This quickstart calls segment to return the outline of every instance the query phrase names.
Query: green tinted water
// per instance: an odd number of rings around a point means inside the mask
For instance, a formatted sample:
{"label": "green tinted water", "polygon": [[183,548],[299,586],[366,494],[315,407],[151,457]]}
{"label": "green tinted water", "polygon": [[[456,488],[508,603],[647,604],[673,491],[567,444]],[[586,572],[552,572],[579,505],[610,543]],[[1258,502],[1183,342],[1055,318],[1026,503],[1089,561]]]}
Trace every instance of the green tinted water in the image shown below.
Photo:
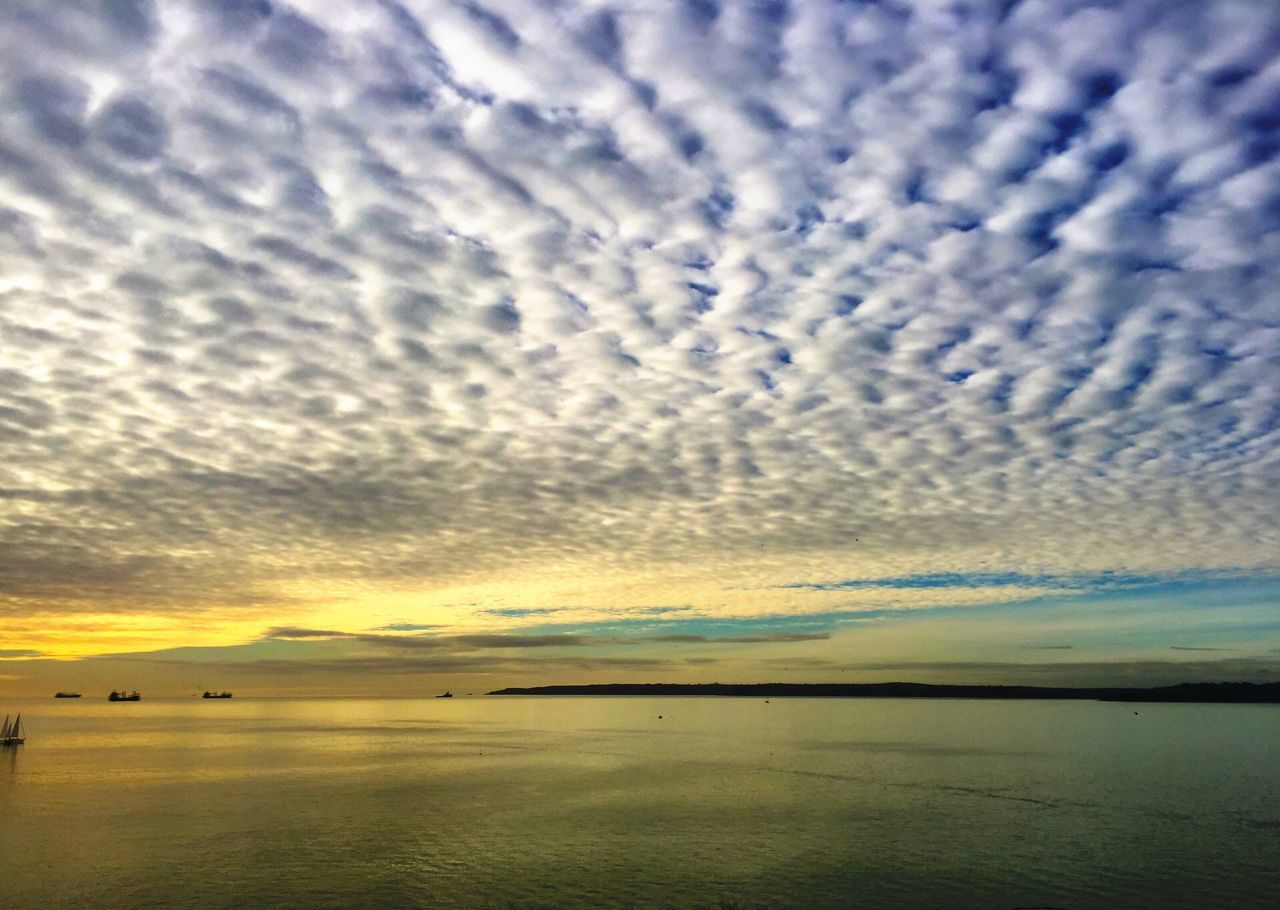
{"label": "green tinted water", "polygon": [[1078,702],[640,698],[268,699],[153,699],[119,705],[87,696],[79,701],[5,702],[0,712],[24,711],[29,744],[0,754],[0,863],[10,906],[191,907],[667,908],[739,906],[779,908],[918,907],[1272,907],[1280,889],[1280,709],[1264,706],[1124,705]]}

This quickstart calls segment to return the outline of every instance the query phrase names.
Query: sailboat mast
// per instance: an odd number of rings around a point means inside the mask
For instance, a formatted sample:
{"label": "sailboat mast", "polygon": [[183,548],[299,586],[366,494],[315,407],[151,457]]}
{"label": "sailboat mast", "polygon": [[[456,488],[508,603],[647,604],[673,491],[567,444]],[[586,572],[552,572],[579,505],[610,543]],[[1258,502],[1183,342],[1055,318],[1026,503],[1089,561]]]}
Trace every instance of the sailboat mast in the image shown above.
{"label": "sailboat mast", "polygon": [[5,746],[21,744],[23,740],[21,736],[21,712],[11,721],[10,716],[6,715],[3,723],[0,727],[0,744]]}

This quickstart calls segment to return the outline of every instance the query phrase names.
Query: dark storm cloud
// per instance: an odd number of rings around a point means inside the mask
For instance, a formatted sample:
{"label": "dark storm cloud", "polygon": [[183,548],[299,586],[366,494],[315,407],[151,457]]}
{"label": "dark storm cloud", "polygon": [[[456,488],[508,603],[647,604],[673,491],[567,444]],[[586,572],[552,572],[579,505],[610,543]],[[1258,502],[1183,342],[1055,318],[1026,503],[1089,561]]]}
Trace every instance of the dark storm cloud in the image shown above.
{"label": "dark storm cloud", "polygon": [[416,582],[579,561],[632,566],[708,564],[708,574],[735,572],[757,555],[812,561],[789,578],[913,579],[946,570],[1035,581],[1068,572],[1271,565],[1280,549],[1279,461],[1280,127],[1276,5],[1026,2],[1014,6],[662,3],[658,5],[238,2],[8,4],[0,20],[0,377],[0,422],[4,611],[104,601],[114,610],[263,603],[298,579]]}

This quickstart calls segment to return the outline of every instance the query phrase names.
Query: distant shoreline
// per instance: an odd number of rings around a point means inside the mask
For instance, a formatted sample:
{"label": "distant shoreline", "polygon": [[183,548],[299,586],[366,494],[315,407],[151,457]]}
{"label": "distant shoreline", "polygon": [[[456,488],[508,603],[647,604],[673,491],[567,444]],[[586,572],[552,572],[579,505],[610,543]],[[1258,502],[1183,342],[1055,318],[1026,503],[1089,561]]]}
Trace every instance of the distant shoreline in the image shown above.
{"label": "distant shoreline", "polygon": [[897,682],[864,684],[803,683],[719,684],[626,684],[558,685],[522,688],[510,687],[486,693],[501,696],[690,696],[771,697],[1007,699],[1025,700],[1083,700],[1127,702],[1170,703],[1280,704],[1280,683],[1188,683],[1170,686],[1145,688],[1105,687],[1090,688],[990,685],[941,685]]}

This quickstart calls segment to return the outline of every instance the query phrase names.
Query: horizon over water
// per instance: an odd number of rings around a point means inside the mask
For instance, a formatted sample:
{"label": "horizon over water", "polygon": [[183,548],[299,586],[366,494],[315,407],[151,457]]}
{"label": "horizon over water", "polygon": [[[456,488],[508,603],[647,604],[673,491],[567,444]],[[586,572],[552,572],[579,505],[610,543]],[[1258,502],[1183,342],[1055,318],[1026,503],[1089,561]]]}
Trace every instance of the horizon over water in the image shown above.
{"label": "horizon over water", "polygon": [[5,894],[19,906],[148,907],[716,908],[1269,907],[1280,889],[1280,781],[1280,726],[1273,706],[873,699],[544,697],[530,698],[156,698],[117,705],[95,698],[9,702],[0,711],[24,713],[29,743],[0,753],[0,854],[6,859]]}

